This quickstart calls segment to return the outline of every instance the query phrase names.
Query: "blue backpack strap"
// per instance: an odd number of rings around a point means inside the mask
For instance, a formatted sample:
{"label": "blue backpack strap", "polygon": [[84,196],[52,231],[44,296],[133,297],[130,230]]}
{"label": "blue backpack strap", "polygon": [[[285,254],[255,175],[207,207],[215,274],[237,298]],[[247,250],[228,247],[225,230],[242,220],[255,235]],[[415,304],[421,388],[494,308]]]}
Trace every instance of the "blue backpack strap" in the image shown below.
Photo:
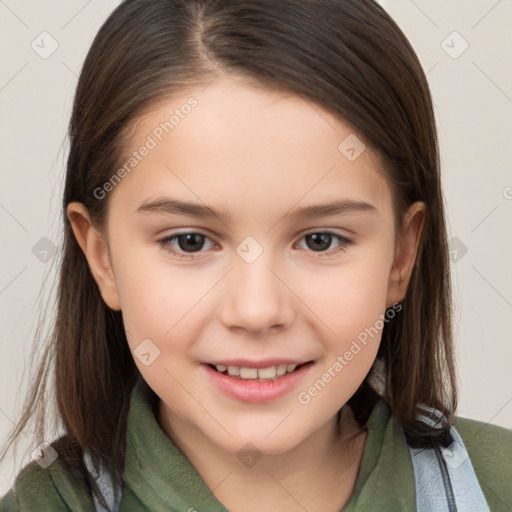
{"label": "blue backpack strap", "polygon": [[[479,484],[464,443],[455,428],[451,426],[449,432],[452,441],[447,447],[438,441],[434,441],[433,447],[426,448],[412,447],[409,443],[409,450],[412,461],[415,481],[417,512],[437,512],[441,511],[454,512],[460,512],[470,510],[474,512],[491,512]],[[446,418],[438,410],[422,405],[424,413],[419,415],[422,421],[434,427],[440,422],[446,422]]]}
{"label": "blue backpack strap", "polygon": [[114,492],[114,486],[112,480],[103,466],[100,466],[98,470],[94,465],[91,458],[90,453],[86,451],[84,454],[84,462],[88,470],[92,476],[106,500],[108,505],[108,508],[103,507],[100,503],[96,494],[92,494],[96,512],[118,512],[120,504],[121,493],[119,493],[119,498],[116,502]]}

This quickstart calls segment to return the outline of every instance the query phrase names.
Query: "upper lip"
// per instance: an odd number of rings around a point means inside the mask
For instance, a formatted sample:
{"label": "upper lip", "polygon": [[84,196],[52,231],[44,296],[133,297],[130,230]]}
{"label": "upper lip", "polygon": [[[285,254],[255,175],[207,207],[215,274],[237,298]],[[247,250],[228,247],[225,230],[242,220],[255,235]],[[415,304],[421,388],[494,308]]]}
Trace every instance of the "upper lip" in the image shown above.
{"label": "upper lip", "polygon": [[212,361],[204,361],[205,364],[232,366],[244,367],[251,368],[268,368],[273,366],[294,364],[298,365],[306,363],[312,360],[301,360],[286,358],[281,358],[277,359],[268,359],[256,361],[252,361],[245,359],[231,359]]}

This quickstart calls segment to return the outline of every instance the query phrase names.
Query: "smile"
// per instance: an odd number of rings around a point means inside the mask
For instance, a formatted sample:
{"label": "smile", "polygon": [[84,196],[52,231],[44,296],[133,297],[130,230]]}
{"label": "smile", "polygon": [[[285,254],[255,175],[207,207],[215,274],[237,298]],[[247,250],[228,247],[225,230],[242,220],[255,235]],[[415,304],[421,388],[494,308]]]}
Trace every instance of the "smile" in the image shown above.
{"label": "smile", "polygon": [[295,371],[301,365],[293,364],[282,364],[275,366],[271,366],[264,368],[256,368],[231,365],[225,366],[227,365],[218,364],[220,365],[210,365],[217,371],[222,374],[230,376],[234,378],[251,380],[257,379],[261,381],[272,380],[276,378]]}
{"label": "smile", "polygon": [[268,366],[267,362],[265,366],[258,367],[205,363],[200,364],[200,369],[206,373],[206,377],[214,387],[223,394],[239,401],[254,403],[270,402],[288,394],[306,377],[314,365],[314,360],[303,363],[281,363],[276,365]]}

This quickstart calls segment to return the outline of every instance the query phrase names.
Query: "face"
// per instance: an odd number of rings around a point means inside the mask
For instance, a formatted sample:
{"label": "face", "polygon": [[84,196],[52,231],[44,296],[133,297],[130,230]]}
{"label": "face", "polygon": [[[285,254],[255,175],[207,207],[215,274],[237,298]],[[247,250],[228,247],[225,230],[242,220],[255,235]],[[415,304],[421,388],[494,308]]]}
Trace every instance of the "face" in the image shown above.
{"label": "face", "polygon": [[[139,120],[130,155],[126,157],[125,173],[104,188],[110,195],[106,232],[80,231],[77,221],[72,224],[108,306],[122,311],[128,342],[142,376],[162,400],[161,409],[171,423],[179,420],[198,435],[233,453],[250,441],[263,453],[280,453],[295,447],[332,419],[362,383],[377,354],[386,309],[402,298],[414,258],[418,232],[412,221],[401,251],[396,249],[392,198],[387,182],[376,170],[376,158],[367,148],[357,158],[341,144],[352,132],[348,125],[321,108],[295,96],[259,88],[229,77],[189,90],[159,104]],[[230,366],[242,376],[225,376],[209,364]],[[337,202],[336,208],[311,208]],[[282,376],[274,373],[289,369],[298,368]],[[98,239],[106,242],[104,254]],[[177,203],[195,203],[188,207]]]}

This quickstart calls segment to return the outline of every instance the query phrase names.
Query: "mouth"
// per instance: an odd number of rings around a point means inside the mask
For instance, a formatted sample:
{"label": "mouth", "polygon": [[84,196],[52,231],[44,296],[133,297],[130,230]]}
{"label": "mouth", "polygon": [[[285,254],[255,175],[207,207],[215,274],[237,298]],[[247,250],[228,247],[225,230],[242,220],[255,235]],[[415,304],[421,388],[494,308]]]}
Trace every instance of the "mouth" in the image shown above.
{"label": "mouth", "polygon": [[274,381],[286,375],[294,373],[313,363],[313,360],[302,363],[283,363],[275,365],[271,365],[264,367],[242,366],[227,364],[223,364],[205,363],[211,368],[221,375],[228,376],[236,380],[261,382]]}
{"label": "mouth", "polygon": [[268,403],[291,394],[294,389],[310,375],[315,364],[314,360],[303,362],[278,359],[255,362],[246,360],[238,360],[207,362],[201,363],[200,367],[208,381],[214,388],[232,399],[248,403]]}

